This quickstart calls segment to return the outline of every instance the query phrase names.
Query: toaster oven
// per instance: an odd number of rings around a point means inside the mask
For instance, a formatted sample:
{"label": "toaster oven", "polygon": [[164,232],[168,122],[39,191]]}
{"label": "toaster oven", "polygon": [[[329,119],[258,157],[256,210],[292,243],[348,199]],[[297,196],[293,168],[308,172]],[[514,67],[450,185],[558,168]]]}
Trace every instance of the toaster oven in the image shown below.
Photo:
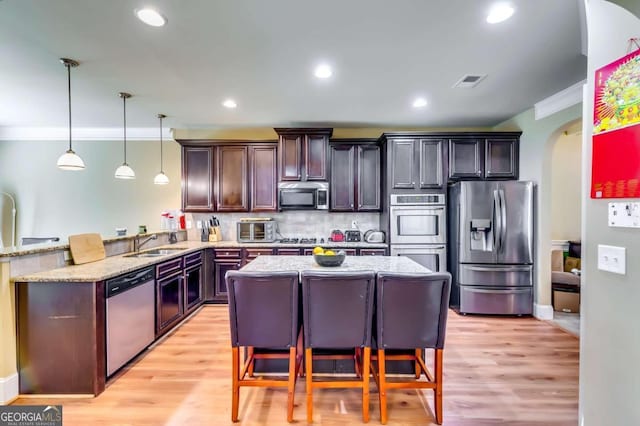
{"label": "toaster oven", "polygon": [[273,242],[276,238],[276,222],[270,218],[244,218],[237,222],[237,241],[240,243],[256,243]]}

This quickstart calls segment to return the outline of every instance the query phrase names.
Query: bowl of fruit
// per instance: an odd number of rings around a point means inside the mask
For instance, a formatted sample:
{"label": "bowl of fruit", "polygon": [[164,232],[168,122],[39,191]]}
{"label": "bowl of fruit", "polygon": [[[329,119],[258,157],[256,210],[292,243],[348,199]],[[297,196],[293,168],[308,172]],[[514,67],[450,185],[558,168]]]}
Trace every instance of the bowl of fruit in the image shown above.
{"label": "bowl of fruit", "polygon": [[342,250],[335,252],[330,249],[325,250],[321,247],[315,247],[313,251],[314,260],[319,266],[328,267],[336,267],[342,265],[346,257],[346,253]]}

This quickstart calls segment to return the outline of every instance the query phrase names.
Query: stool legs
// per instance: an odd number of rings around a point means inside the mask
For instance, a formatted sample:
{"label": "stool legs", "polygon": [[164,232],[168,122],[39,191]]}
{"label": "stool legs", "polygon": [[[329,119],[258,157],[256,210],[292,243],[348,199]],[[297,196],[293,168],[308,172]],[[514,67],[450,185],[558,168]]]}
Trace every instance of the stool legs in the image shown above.
{"label": "stool legs", "polygon": [[442,399],[443,379],[443,349],[435,349],[434,359],[435,381],[436,386],[434,390],[434,399],[436,422],[438,424],[442,424],[443,416],[443,403]]}
{"label": "stool legs", "polygon": [[387,413],[387,399],[386,390],[385,351],[382,349],[378,349],[378,375],[380,408],[381,424],[386,424],[388,416]]}
{"label": "stool legs", "polygon": [[233,347],[232,350],[232,411],[231,416],[232,422],[238,422],[239,397],[239,366],[240,362],[239,347]]}
{"label": "stool legs", "polygon": [[313,423],[313,408],[312,385],[312,348],[305,348],[305,363],[306,385],[306,393],[307,415],[307,423]]}
{"label": "stool legs", "polygon": [[289,361],[289,368],[288,389],[287,412],[287,421],[291,423],[293,420],[294,398],[295,386],[297,374],[297,368],[298,366],[296,356],[296,347],[290,348]]}
{"label": "stool legs", "polygon": [[369,423],[369,389],[370,367],[370,347],[364,347],[364,356],[362,370],[362,381],[363,379],[362,388],[363,386],[362,395],[362,414],[364,423]]}

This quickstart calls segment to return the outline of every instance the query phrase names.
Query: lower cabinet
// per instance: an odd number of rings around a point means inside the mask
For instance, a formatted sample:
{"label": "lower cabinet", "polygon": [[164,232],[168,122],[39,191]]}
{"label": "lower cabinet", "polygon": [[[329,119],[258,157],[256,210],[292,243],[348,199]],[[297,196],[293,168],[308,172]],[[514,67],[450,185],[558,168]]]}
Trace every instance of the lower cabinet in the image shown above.
{"label": "lower cabinet", "polygon": [[157,280],[157,308],[156,335],[159,336],[165,332],[178,322],[182,318],[184,313],[183,298],[183,284],[184,278],[181,271],[172,275]]}
{"label": "lower cabinet", "polygon": [[232,260],[227,259],[218,261],[215,262],[216,292],[215,300],[223,302],[227,302],[228,294],[225,277],[227,271],[240,269],[241,265],[241,259]]}
{"label": "lower cabinet", "polygon": [[156,319],[156,336],[162,335],[174,326],[186,316],[195,310],[204,301],[204,269],[203,265],[204,251],[199,251],[156,265],[157,310]]}

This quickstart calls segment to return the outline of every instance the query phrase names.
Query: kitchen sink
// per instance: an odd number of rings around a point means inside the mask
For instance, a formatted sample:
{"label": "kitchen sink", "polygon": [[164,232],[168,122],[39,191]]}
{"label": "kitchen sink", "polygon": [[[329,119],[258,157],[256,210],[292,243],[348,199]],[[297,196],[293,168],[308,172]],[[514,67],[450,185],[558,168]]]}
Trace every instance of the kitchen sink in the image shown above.
{"label": "kitchen sink", "polygon": [[167,255],[172,254],[178,251],[186,250],[188,247],[169,247],[171,248],[152,249],[144,251],[137,253],[133,253],[123,256],[126,257],[155,257]]}

